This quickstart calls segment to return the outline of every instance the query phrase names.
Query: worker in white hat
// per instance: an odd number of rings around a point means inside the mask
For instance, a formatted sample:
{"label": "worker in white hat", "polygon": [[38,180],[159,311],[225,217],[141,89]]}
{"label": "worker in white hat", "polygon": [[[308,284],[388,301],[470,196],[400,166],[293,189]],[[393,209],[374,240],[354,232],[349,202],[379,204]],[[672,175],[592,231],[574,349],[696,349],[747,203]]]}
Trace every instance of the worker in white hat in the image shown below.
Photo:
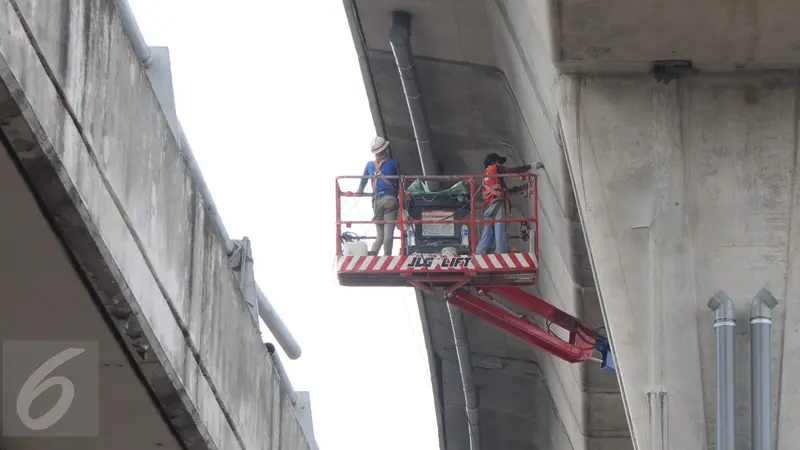
{"label": "worker in white hat", "polygon": [[[389,155],[389,143],[385,138],[378,136],[371,141],[371,152],[375,157],[374,161],[369,161],[364,170],[363,176],[369,176],[372,183],[372,203],[374,214],[373,220],[396,221],[399,207],[398,194],[399,179],[387,179],[386,176],[399,176],[398,165]],[[371,248],[370,255],[377,255],[382,245],[386,256],[391,255],[393,242],[395,223],[388,224],[376,224],[377,236]],[[357,192],[363,193],[369,178],[363,178]]]}

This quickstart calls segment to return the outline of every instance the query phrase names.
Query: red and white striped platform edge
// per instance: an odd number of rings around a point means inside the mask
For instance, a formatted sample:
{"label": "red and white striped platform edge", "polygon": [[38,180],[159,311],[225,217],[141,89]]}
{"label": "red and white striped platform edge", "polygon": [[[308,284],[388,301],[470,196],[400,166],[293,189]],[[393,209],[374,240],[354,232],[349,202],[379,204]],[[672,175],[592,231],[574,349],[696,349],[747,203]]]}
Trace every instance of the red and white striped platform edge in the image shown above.
{"label": "red and white striped platform edge", "polygon": [[473,272],[532,272],[538,268],[538,262],[535,255],[530,253],[506,253],[502,254],[466,255],[450,257],[439,254],[417,254],[402,256],[339,256],[337,263],[337,273],[412,273],[421,271],[436,272],[464,271]]}

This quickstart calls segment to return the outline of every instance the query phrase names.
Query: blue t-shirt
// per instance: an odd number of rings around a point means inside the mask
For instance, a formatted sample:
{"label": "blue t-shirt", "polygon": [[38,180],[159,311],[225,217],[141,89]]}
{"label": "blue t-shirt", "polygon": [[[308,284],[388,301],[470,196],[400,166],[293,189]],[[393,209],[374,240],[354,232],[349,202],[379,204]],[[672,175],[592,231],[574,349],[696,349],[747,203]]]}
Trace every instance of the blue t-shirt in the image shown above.
{"label": "blue t-shirt", "polygon": [[[372,195],[373,197],[377,197],[385,195],[397,196],[399,179],[376,179],[377,184]],[[385,161],[381,167],[381,174],[384,176],[395,176],[399,175],[397,164],[392,158]],[[369,161],[364,170],[363,176],[375,176],[375,161]],[[362,193],[369,179],[362,179],[358,191]],[[387,184],[387,181],[392,184]]]}

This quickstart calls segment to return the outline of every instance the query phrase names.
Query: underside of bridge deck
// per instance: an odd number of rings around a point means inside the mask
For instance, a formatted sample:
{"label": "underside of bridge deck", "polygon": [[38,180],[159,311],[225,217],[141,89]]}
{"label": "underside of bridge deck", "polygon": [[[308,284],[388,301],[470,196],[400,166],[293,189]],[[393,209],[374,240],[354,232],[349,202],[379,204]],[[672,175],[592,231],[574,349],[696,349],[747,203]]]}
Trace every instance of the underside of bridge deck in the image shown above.
{"label": "underside of bridge deck", "polygon": [[[345,0],[378,133],[388,136],[406,173],[420,173],[414,135],[388,38],[392,10],[405,10],[413,16],[411,41],[431,125],[433,146],[438,163],[448,173],[479,172],[482,155],[492,150],[508,156],[511,164],[543,162],[540,207],[541,276],[537,291],[544,299],[592,324],[606,323],[619,360],[619,382],[588,367],[567,366],[475,321],[469,324],[469,337],[478,377],[484,444],[503,442],[511,448],[595,449],[660,448],[667,442],[687,449],[714,445],[714,358],[706,299],[726,283],[742,316],[759,286],[766,285],[779,297],[795,292],[793,207],[797,155],[797,68],[800,63],[799,4],[786,0],[740,2],[655,0],[642,2],[560,0],[544,2],[501,0],[379,1]],[[465,449],[467,431],[449,327],[440,298],[420,296],[446,449]],[[780,386],[771,402],[784,407],[770,418],[781,449],[796,441],[796,411],[781,397],[795,393]],[[736,434],[745,446],[749,437],[747,402],[737,403]],[[775,360],[774,383],[785,383],[795,365],[784,355]],[[783,337],[773,342],[782,356],[800,340],[791,332],[781,331]],[[745,364],[737,369],[737,394],[743,399],[749,390]],[[778,331],[797,321],[791,309],[776,314]],[[736,352],[737,365],[748,363],[746,346]]]}
{"label": "underside of bridge deck", "polygon": [[[430,122],[435,158],[446,174],[482,173],[484,156],[492,151],[508,156],[510,165],[543,162],[547,170],[541,173],[541,275],[537,293],[546,300],[598,327],[603,323],[563,152],[557,143],[558,128],[553,97],[547,98],[526,80],[524,59],[510,43],[519,38],[497,24],[510,12],[482,0],[394,5],[390,2],[346,2],[378,133],[385,134],[393,144],[393,152],[404,173],[420,173],[419,156],[397,67],[388,44],[392,8],[401,8],[412,13],[411,39],[421,87]],[[466,315],[469,342],[479,399],[481,441],[486,448],[619,449],[630,447],[630,438],[616,378],[592,366],[567,364],[498,329]],[[443,450],[469,449],[469,441],[463,394],[449,317],[442,296],[418,293],[419,304],[425,328],[439,416]]]}

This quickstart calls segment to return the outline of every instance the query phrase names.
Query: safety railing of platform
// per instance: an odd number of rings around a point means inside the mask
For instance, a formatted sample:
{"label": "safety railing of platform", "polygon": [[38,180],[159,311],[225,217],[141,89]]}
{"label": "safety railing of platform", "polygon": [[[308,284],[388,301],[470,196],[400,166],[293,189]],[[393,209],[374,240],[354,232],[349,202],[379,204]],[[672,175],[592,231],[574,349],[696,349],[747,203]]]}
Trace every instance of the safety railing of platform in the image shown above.
{"label": "safety railing of platform", "polygon": [[[478,240],[478,227],[485,224],[508,223],[533,224],[530,236],[533,241],[534,252],[537,262],[539,258],[539,245],[538,238],[539,232],[538,177],[536,173],[512,173],[492,175],[453,175],[419,176],[404,175],[394,176],[381,176],[385,180],[399,180],[397,188],[398,206],[398,219],[393,221],[379,220],[343,220],[342,215],[342,197],[372,197],[372,192],[359,193],[352,191],[343,191],[340,184],[344,180],[376,179],[372,176],[340,176],[336,178],[336,256],[342,255],[342,227],[350,228],[354,225],[378,225],[392,223],[396,225],[400,236],[391,238],[400,240],[400,255],[406,255],[406,225],[438,224],[451,223],[455,225],[465,224],[470,225],[469,253],[475,253]],[[407,196],[406,184],[417,180],[422,181],[466,181],[469,187],[469,219],[438,219],[434,220],[414,219],[405,219],[407,208],[406,202]],[[524,181],[522,192],[508,192],[511,197],[533,198],[531,215],[519,217],[509,217],[501,219],[491,218],[492,219],[477,218],[476,200],[484,178],[517,178]],[[358,236],[360,240],[372,239],[372,236]],[[521,238],[521,234],[516,236],[508,235],[508,239]]]}

